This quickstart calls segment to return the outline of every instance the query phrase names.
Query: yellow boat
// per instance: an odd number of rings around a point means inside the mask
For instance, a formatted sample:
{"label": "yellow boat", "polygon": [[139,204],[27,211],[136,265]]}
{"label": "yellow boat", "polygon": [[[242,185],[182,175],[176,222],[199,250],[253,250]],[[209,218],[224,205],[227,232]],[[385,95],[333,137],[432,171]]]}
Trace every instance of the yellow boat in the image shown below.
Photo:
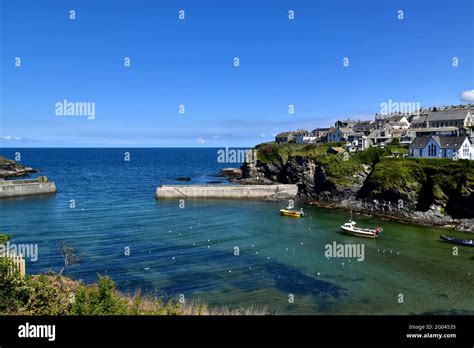
{"label": "yellow boat", "polygon": [[280,210],[280,214],[283,216],[298,217],[296,218],[304,217],[305,215],[302,208],[298,211],[299,210],[287,209],[282,209]]}

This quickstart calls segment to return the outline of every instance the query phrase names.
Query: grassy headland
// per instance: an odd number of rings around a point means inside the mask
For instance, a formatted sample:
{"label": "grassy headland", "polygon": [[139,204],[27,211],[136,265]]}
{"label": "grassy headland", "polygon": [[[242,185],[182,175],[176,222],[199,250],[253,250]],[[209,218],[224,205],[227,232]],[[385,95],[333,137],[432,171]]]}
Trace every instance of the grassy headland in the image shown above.
{"label": "grassy headland", "polygon": [[[449,214],[452,218],[474,218],[474,161],[462,160],[455,161],[447,159],[421,159],[402,157],[393,157],[394,154],[406,153],[407,149],[397,144],[382,147],[372,147],[364,151],[357,152],[349,155],[327,153],[330,146],[338,146],[339,144],[308,145],[265,143],[255,147],[259,161],[258,168],[263,175],[268,174],[268,168],[286,173],[302,172],[292,176],[301,183],[306,184],[311,176],[310,184],[304,190],[305,194],[319,191],[322,182],[327,183],[322,190],[328,191],[327,187],[339,188],[344,189],[349,188],[356,193],[355,199],[362,199],[368,201],[379,200],[396,204],[401,200],[412,210],[421,211],[426,211],[434,205],[439,207],[440,212]],[[308,171],[309,166],[300,164],[310,161],[318,168],[315,172]],[[276,173],[270,173],[272,177],[287,178],[288,176],[280,176]]]}

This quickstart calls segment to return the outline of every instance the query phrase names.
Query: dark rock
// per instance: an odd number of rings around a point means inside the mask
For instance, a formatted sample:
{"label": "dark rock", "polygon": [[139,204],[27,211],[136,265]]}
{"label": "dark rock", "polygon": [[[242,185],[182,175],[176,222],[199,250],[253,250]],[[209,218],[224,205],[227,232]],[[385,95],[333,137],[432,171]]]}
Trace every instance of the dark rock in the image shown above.
{"label": "dark rock", "polygon": [[241,178],[242,176],[242,170],[239,168],[225,168],[221,170],[220,170],[218,174],[218,176],[222,177],[235,178]]}
{"label": "dark rock", "polygon": [[4,178],[4,179],[12,177],[19,177],[26,176],[32,173],[37,173],[37,170],[30,167],[25,167],[12,160],[9,160],[5,158],[0,156],[0,178]]}
{"label": "dark rock", "polygon": [[191,181],[191,178],[189,177],[176,177],[175,180],[178,181]]}
{"label": "dark rock", "polygon": [[[454,226],[457,230],[474,232],[474,187],[465,183],[462,191],[454,185],[434,189],[437,174],[430,173],[428,165],[425,173],[416,178],[421,181],[411,183],[398,189],[394,189],[371,177],[374,169],[368,165],[362,165],[361,169],[356,171],[344,178],[344,181],[338,180],[328,174],[325,164],[316,158],[306,158],[299,156],[290,156],[284,164],[279,161],[271,162],[244,163],[242,167],[242,179],[235,181],[241,184],[272,184],[276,183],[291,184],[297,184],[299,189],[298,198],[306,202],[324,206],[344,209],[411,222],[448,228]],[[285,198],[275,196],[276,200]],[[437,193],[436,197],[433,192]]]}

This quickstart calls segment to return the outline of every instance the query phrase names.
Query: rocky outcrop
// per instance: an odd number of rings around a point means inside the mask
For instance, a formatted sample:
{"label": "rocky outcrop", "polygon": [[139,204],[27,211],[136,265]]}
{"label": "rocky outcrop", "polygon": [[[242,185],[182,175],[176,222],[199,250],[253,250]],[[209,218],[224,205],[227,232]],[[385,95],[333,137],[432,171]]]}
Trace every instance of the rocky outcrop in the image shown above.
{"label": "rocky outcrop", "polygon": [[21,165],[16,162],[5,158],[0,156],[0,178],[4,179],[14,177],[20,177],[29,175],[29,174],[38,172],[37,170],[29,167],[25,167]]}
{"label": "rocky outcrop", "polygon": [[295,156],[283,161],[249,163],[242,166],[242,181],[252,182],[258,179],[269,183],[298,184],[298,198],[306,202],[327,207],[346,209],[408,221],[474,232],[474,185],[469,173],[465,168],[453,166],[436,167],[415,162],[385,161],[371,165],[345,165],[349,169],[342,174],[335,172],[327,158],[323,160]]}
{"label": "rocky outcrop", "polygon": [[178,181],[190,181],[192,180],[191,177],[181,176],[180,177],[176,177],[175,180]]}
{"label": "rocky outcrop", "polygon": [[346,178],[349,182],[342,186],[330,176],[327,172],[324,164],[314,159],[310,159],[299,157],[290,157],[286,163],[263,163],[257,162],[257,166],[252,163],[247,163],[242,166],[243,181],[255,179],[264,180],[271,184],[277,183],[292,184],[297,184],[299,189],[299,198],[306,200],[314,200],[329,201],[346,199],[355,197],[371,170],[370,166],[362,165],[360,169]]}

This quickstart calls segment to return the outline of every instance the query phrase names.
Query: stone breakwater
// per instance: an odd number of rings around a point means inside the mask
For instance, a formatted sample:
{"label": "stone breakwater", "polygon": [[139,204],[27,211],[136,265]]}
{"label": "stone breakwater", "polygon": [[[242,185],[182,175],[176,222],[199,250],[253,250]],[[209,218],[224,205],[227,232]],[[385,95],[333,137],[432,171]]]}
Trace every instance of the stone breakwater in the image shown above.
{"label": "stone breakwater", "polygon": [[9,181],[0,179],[0,198],[13,197],[31,195],[48,194],[57,192],[54,182],[50,182],[44,177],[39,177],[38,179],[20,180],[13,180]]}
{"label": "stone breakwater", "polygon": [[277,200],[285,199],[297,196],[298,190],[297,185],[291,184],[277,184],[273,185],[247,185],[243,186],[239,185],[163,185],[157,188],[156,193],[156,199],[196,198],[207,198],[211,199],[215,198],[224,199],[254,199]]}

